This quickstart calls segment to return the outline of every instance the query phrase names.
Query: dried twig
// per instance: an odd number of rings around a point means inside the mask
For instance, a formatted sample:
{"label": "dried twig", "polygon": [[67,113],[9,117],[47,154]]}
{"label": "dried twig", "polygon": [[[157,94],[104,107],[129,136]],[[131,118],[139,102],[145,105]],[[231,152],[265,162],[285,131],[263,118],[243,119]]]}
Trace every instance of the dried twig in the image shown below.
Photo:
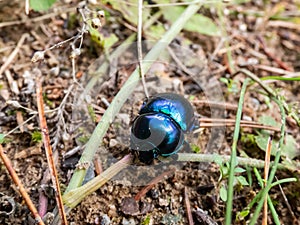
{"label": "dried twig", "polygon": [[32,116],[24,122],[18,125],[18,126],[11,130],[7,133],[3,136],[5,137],[9,135],[18,129],[22,126],[23,126],[28,123],[28,122],[36,117],[36,115],[34,115]]}
{"label": "dried twig", "polygon": [[0,156],[6,168],[15,184],[19,190],[19,191],[23,198],[26,204],[34,217],[36,222],[40,225],[44,225],[44,223],[32,201],[31,200],[29,196],[21,182],[18,176],[13,168],[10,160],[6,155],[4,152],[2,145],[0,143]]}
{"label": "dried twig", "polygon": [[[196,105],[203,105],[207,106],[211,108],[217,108],[229,110],[234,110],[236,111],[238,107],[237,106],[236,104],[224,103],[214,101],[206,100],[193,100],[192,103]],[[249,113],[249,114],[253,113],[253,110],[247,107],[243,107],[243,112],[245,113]]]}
{"label": "dried twig", "polygon": [[297,73],[296,71],[296,73],[282,69],[274,67],[258,64],[259,65],[254,65],[253,67],[258,69],[273,73],[281,74],[284,75],[288,75],[299,76],[299,72]]}
{"label": "dried twig", "polygon": [[231,46],[228,48],[224,47],[226,48],[221,48],[217,53],[218,55],[222,55],[227,53],[227,51],[234,51],[238,49],[244,49],[246,48],[244,43],[239,43],[233,46]]}
{"label": "dried twig", "polygon": [[[46,215],[47,211],[48,203],[48,198],[45,194],[43,188],[40,188],[39,193],[39,213],[42,217]],[[41,187],[43,187],[42,185],[45,185],[50,179],[49,174],[49,170],[47,169],[48,170],[44,171],[42,180],[41,182]]]}
{"label": "dried twig", "polygon": [[60,188],[56,169],[51,146],[50,142],[49,133],[46,121],[44,109],[44,105],[42,93],[42,88],[40,78],[38,75],[36,79],[36,84],[37,102],[39,114],[40,125],[42,133],[44,145],[46,152],[47,159],[49,167],[51,177],[55,192],[56,199],[58,206],[59,213],[62,219],[62,223],[63,225],[67,225],[67,221],[62,200]]}
{"label": "dried twig", "polygon": [[[199,118],[200,128],[194,131],[193,133],[199,133],[204,128],[215,127],[230,126],[234,126],[235,122],[235,120],[233,119],[229,119],[211,118]],[[265,125],[252,121],[241,120],[240,127],[246,127],[253,128],[264,129],[273,131],[278,132],[280,131],[280,128]]]}
{"label": "dried twig", "polygon": [[175,172],[175,169],[170,169],[172,170],[167,171],[156,177],[148,183],[148,185],[141,190],[141,191],[137,193],[134,199],[137,201],[138,201],[155,185],[161,180],[165,178],[164,177],[169,175]]}
{"label": "dried twig", "polygon": [[188,219],[189,225],[194,225],[192,214],[191,209],[189,198],[188,193],[187,187],[185,187],[184,190],[184,201],[186,209]]}
{"label": "dried twig", "polygon": [[30,34],[26,33],[22,35],[16,47],[5,62],[1,67],[0,70],[0,75],[6,70],[17,54],[18,53],[26,38],[30,36],[28,35]]}
{"label": "dried twig", "polygon": [[267,26],[276,27],[281,27],[287,29],[292,29],[298,31],[300,31],[300,27],[299,24],[291,22],[286,21],[270,20],[272,21],[268,21]]}
{"label": "dried twig", "polygon": [[11,92],[15,94],[15,95],[19,95],[20,93],[17,81],[13,78],[12,73],[11,74],[10,70],[5,70],[4,72],[8,82]]}
{"label": "dried twig", "polygon": [[19,128],[22,134],[24,131],[24,126],[23,128],[24,119],[21,111],[16,111],[16,118]]}
{"label": "dried twig", "polygon": [[265,42],[261,36],[258,36],[258,39],[261,44],[261,45],[263,49],[263,50],[267,56],[276,62],[279,66],[285,70],[289,71],[293,71],[293,69],[292,69],[288,66],[281,60],[273,54],[268,50]]}
{"label": "dried twig", "polygon": [[[283,197],[285,203],[288,209],[288,210],[292,217],[294,222],[293,224],[297,224],[299,225],[300,223],[300,222],[295,215],[287,198],[283,190],[281,185],[279,184],[278,186]],[[278,181],[277,177],[275,176],[276,181]]]}
{"label": "dried twig", "polygon": [[0,23],[0,28],[8,26],[12,26],[19,25],[26,23],[35,23],[43,20],[50,19],[50,18],[58,15],[63,13],[74,12],[76,9],[76,7],[66,8],[67,7],[62,7],[60,8],[56,8],[56,11],[52,13],[47,14],[39,17],[34,17],[36,18],[28,19],[26,16],[25,18],[21,20],[15,21],[4,22]]}
{"label": "dried twig", "polygon": [[30,7],[29,0],[25,0],[25,14],[28,15],[29,13]]}
{"label": "dried twig", "polygon": [[94,160],[93,159],[95,170],[97,175],[100,175],[103,171],[103,170],[100,158],[97,156],[96,156]]}

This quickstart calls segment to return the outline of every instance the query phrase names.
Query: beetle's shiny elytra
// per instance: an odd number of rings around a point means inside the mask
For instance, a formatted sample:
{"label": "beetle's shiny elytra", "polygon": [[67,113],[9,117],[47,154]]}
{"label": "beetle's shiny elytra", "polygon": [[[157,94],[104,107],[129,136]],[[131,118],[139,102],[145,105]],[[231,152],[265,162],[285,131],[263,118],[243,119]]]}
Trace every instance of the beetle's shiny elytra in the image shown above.
{"label": "beetle's shiny elytra", "polygon": [[169,156],[179,151],[184,143],[184,133],[191,131],[194,127],[195,123],[193,107],[191,105],[183,96],[172,93],[161,93],[149,98],[149,99],[143,103],[138,116],[134,120],[131,131],[131,138],[130,142],[132,150],[138,153],[140,161],[148,163],[152,162],[152,160],[158,156]]}

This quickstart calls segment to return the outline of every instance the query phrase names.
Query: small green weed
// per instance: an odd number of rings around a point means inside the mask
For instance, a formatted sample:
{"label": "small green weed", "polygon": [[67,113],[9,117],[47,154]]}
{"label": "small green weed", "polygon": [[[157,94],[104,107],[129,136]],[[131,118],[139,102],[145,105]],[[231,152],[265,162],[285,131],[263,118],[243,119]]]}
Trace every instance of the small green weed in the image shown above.
{"label": "small green weed", "polygon": [[42,141],[42,135],[40,131],[35,131],[31,134],[31,138],[33,142],[38,143]]}

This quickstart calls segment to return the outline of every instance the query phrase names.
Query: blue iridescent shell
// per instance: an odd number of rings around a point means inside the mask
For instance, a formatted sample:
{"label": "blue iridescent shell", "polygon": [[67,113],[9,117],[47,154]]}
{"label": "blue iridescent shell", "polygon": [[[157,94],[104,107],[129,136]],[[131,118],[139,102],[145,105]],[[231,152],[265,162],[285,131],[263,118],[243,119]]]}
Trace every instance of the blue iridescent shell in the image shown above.
{"label": "blue iridescent shell", "polygon": [[194,127],[195,123],[193,107],[191,105],[188,100],[187,100],[182,96],[177,94],[171,93],[161,93],[149,98],[148,100],[144,102],[140,111],[139,114],[142,114],[152,112],[160,112],[165,114],[169,116],[176,121],[184,132],[191,131]]}
{"label": "blue iridescent shell", "polygon": [[131,142],[132,144],[131,149],[139,151],[154,151],[154,157],[157,157],[158,155],[167,156],[175,153],[174,151],[183,144],[184,138],[184,133],[175,121],[174,122],[172,118],[162,113],[153,112],[155,113],[148,113],[141,115],[135,119],[132,129]]}
{"label": "blue iridescent shell", "polygon": [[150,98],[145,102],[143,104],[138,115],[134,121],[131,130],[130,148],[137,153],[140,161],[147,163],[151,163],[153,159],[163,155],[165,157],[176,153],[182,148],[184,141],[184,134],[194,129],[195,124],[194,113],[192,106],[185,98],[180,95],[171,93],[161,93]]}

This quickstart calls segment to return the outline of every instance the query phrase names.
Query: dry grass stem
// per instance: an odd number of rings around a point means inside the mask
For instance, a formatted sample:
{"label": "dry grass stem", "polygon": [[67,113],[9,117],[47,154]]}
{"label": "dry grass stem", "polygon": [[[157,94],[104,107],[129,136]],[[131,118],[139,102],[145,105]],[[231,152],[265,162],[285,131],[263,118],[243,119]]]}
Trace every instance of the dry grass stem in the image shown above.
{"label": "dry grass stem", "polygon": [[9,66],[13,61],[20,49],[27,37],[28,39],[29,35],[30,34],[26,33],[24,34],[23,34],[18,42],[17,46],[16,47],[13,51],[9,56],[3,65],[1,66],[0,71],[0,75],[2,75],[2,74]]}
{"label": "dry grass stem", "polygon": [[47,14],[39,17],[37,17],[30,19],[25,18],[25,19],[20,20],[16,21],[12,21],[4,22],[0,23],[0,28],[6,27],[9,26],[14,26],[24,24],[24,23],[33,24],[37,22],[52,18],[63,13],[73,12],[76,11],[76,7],[66,8],[67,7],[63,7],[59,8],[56,8],[56,11],[52,13]]}
{"label": "dry grass stem", "polygon": [[171,169],[171,170],[165,172],[158,176],[148,183],[149,184],[138,193],[136,195],[134,199],[137,201],[139,201],[149,190],[160,181],[171,174],[175,172],[175,169]]}
{"label": "dry grass stem", "polygon": [[51,148],[49,133],[45,116],[44,107],[43,97],[42,92],[42,88],[41,83],[39,75],[36,79],[36,86],[37,102],[39,114],[39,118],[41,130],[43,138],[43,141],[46,153],[47,159],[48,164],[52,182],[53,183],[56,199],[58,206],[59,213],[62,219],[62,224],[64,225],[68,225],[67,221],[61,194],[60,187],[58,180],[57,172],[56,170],[54,156],[53,158],[52,146]]}
{"label": "dry grass stem", "polygon": [[[201,127],[193,132],[196,133],[200,132],[203,128],[216,127],[230,126],[231,127],[235,125],[235,120],[233,119],[228,119],[210,118],[200,118],[199,120],[200,126]],[[265,125],[252,121],[241,120],[240,126],[243,127],[262,129],[270,130],[272,131],[279,132],[280,130],[280,128]]]}
{"label": "dry grass stem", "polygon": [[192,215],[190,202],[189,199],[188,190],[186,186],[184,189],[184,201],[187,214],[188,220],[189,225],[194,225],[193,219]]}

